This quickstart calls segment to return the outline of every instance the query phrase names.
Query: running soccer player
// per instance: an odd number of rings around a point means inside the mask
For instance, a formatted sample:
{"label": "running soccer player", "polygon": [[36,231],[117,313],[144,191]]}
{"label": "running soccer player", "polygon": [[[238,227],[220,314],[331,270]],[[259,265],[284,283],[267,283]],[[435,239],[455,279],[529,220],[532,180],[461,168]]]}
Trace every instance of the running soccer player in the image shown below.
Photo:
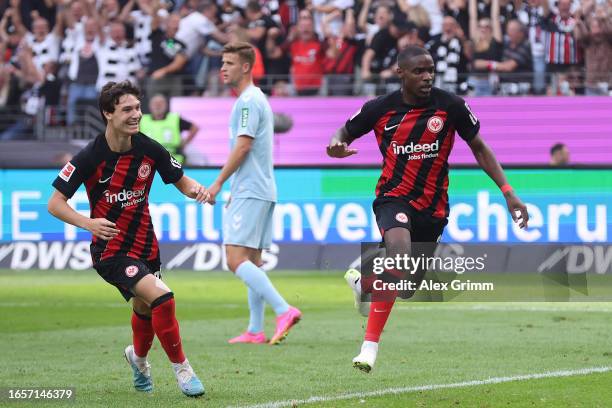
{"label": "running soccer player", "polygon": [[223,48],[221,70],[223,81],[237,92],[238,98],[233,107],[230,119],[230,143],[232,149],[228,159],[217,178],[208,188],[209,196],[208,202],[214,205],[217,195],[228,178],[232,176],[230,201],[223,222],[223,237],[228,267],[248,286],[248,301],[250,312],[249,326],[245,332],[229,340],[229,343],[267,343],[263,327],[265,302],[272,307],[276,315],[276,329],[268,344],[277,344],[285,338],[289,331],[300,319],[302,314],[298,309],[289,305],[274,287],[266,273],[260,267],[262,250],[270,248],[272,237],[272,217],[276,199],[276,187],[273,171],[273,112],[263,92],[253,84],[252,71],[255,55],[253,48],[249,43],[229,43]]}
{"label": "running soccer player", "polygon": [[[369,101],[340,128],[331,139],[326,152],[330,157],[343,158],[358,153],[348,146],[357,138],[373,130],[383,157],[382,174],[378,180],[373,208],[384,243],[387,257],[410,255],[413,243],[436,243],[443,232],[449,212],[448,195],[448,160],[454,141],[455,131],[469,145],[479,165],[501,189],[513,220],[526,229],[528,221],[527,209],[507,182],[503,170],[491,150],[479,135],[480,123],[463,99],[440,89],[432,87],[434,76],[434,62],[428,51],[420,47],[410,46],[399,53],[397,71],[402,89]],[[386,293],[368,287],[362,279],[361,285],[353,285],[354,290],[370,289],[372,298],[364,340],[359,355],[353,359],[353,366],[367,373],[373,368],[377,355],[380,336],[393,306],[397,293]],[[384,272],[388,276],[398,276],[398,270],[389,269]]]}
{"label": "running soccer player", "polygon": [[[53,183],[55,189],[48,203],[48,209],[51,214],[65,222],[92,232],[91,254],[94,268],[103,279],[116,287],[127,301],[132,300],[133,312],[131,322],[134,342],[125,349],[125,356],[133,371],[134,388],[139,391],[152,392],[153,386],[149,364],[146,358],[156,335],[172,364],[179,388],[185,395],[194,397],[204,394],[204,387],[194,372],[183,351],[178,323],[175,316],[174,294],[160,278],[160,254],[148,207],[148,196],[156,170],[166,184],[173,183],[181,193],[203,204],[206,197],[206,189],[194,180],[184,175],[180,164],[157,142],[138,132],[141,117],[140,90],[127,81],[118,83],[109,82],[101,90],[98,105],[107,128],[65,165]],[[90,205],[90,218],[79,214],[67,202],[84,182]]]}

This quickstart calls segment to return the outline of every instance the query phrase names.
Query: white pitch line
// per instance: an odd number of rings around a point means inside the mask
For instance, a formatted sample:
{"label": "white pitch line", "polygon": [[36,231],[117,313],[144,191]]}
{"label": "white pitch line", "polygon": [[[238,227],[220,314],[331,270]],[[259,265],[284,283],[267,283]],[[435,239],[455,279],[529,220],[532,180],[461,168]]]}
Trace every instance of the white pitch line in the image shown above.
{"label": "white pitch line", "polygon": [[567,370],[503,377],[496,377],[483,380],[475,380],[445,384],[436,384],[408,387],[389,388],[375,391],[350,393],[331,396],[313,396],[306,399],[298,400],[287,400],[235,407],[228,408],[273,408],[294,407],[298,405],[360,398],[375,397],[392,394],[403,394],[424,391],[429,391],[441,389],[460,388],[475,386],[513,382],[546,378],[553,378],[574,376],[608,372],[612,371],[612,367],[607,367],[595,367],[572,370]]}

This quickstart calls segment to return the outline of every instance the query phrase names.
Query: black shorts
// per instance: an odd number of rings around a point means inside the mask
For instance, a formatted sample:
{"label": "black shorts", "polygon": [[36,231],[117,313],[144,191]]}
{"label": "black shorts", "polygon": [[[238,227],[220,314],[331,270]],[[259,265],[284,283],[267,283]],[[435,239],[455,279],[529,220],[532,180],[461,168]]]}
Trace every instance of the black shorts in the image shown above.
{"label": "black shorts", "polygon": [[[384,232],[394,228],[407,228],[410,232],[410,239],[412,243],[412,253],[416,256],[430,257],[434,255],[437,246],[447,222],[447,218],[437,218],[414,209],[407,201],[400,198],[377,198],[372,205],[380,231],[384,242]],[[385,274],[381,275],[384,281],[395,282],[399,279],[410,281],[418,286],[425,276],[426,269],[422,268],[402,278]],[[398,291],[398,296],[405,299],[411,298],[415,292],[414,290]],[[383,293],[379,300],[388,301],[392,300],[385,298],[388,294]]]}
{"label": "black shorts", "polygon": [[397,227],[409,229],[411,236],[411,242],[438,242],[447,223],[447,218],[438,218],[430,216],[416,210],[404,200],[400,198],[390,198],[377,198],[373,204],[373,209],[379,229],[384,239],[384,232]]}
{"label": "black shorts", "polygon": [[100,276],[107,282],[115,286],[128,302],[134,295],[131,290],[137,283],[141,279],[149,274],[153,274],[161,279],[160,269],[162,265],[158,262],[149,262],[123,256],[118,256],[97,263],[94,267]]}

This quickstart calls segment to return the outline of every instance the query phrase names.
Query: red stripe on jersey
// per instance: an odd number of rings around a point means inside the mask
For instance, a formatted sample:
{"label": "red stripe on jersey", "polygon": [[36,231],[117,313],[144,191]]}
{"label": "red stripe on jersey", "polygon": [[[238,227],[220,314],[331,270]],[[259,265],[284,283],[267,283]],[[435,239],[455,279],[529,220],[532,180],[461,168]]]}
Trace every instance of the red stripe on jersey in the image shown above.
{"label": "red stripe on jersey", "polygon": [[[101,260],[107,259],[115,255],[115,254],[120,248],[123,241],[131,219],[133,215],[133,212],[127,213],[121,209],[121,213],[115,222],[117,230],[121,230],[116,237],[109,241],[101,256]],[[115,171],[110,181],[109,190],[118,192],[124,190],[125,179],[128,173],[129,168],[134,156],[129,155],[120,157],[115,167]],[[113,205],[109,205],[105,218],[114,206]],[[115,205],[121,207],[121,202],[118,201]]]}
{"label": "red stripe on jersey", "polygon": [[[397,156],[393,151],[393,142],[400,146],[405,144],[408,140],[411,132],[424,109],[414,109],[404,115],[392,137],[391,142],[384,153],[385,158],[383,171],[376,190],[376,196],[378,196],[380,191],[380,187],[392,179],[395,167],[397,163]],[[389,193],[385,193],[385,196],[393,196]],[[407,163],[407,167],[409,167],[411,163]],[[381,182],[383,178],[385,178],[384,182]]]}
{"label": "red stripe on jersey", "polygon": [[555,59],[555,47],[556,35],[555,37],[554,33],[550,33],[549,38],[550,43],[549,56],[549,61],[552,63],[554,63]]}
{"label": "red stripe on jersey", "polygon": [[389,180],[391,176],[386,169],[386,156],[384,151],[382,151],[383,138],[384,134],[384,128],[388,122],[390,118],[396,114],[396,110],[388,112],[378,120],[373,129],[377,140],[378,145],[381,150],[381,154],[383,155],[382,172],[381,176],[380,176],[375,189],[376,195],[378,195],[380,187]]}
{"label": "red stripe on jersey", "polygon": [[565,35],[564,37],[563,35],[564,43],[564,54],[563,56],[562,63],[570,63],[574,61],[572,61],[570,51],[571,53],[570,44],[571,38],[569,35]]}
{"label": "red stripe on jersey", "polygon": [[[404,173],[402,177],[402,182],[392,190],[384,195],[395,197],[407,196],[413,189],[416,182],[428,182],[426,181],[417,180],[419,171],[425,159],[421,159],[419,160],[408,160]],[[424,131],[417,143],[427,143],[427,144],[435,142],[438,138],[438,133],[433,133],[426,126]],[[438,110],[431,117],[436,116],[441,117],[444,122],[447,120],[447,112]]]}
{"label": "red stripe on jersey", "polygon": [[150,223],[150,215],[147,207],[145,207],[142,214],[141,219],[144,220],[148,220],[149,222],[139,222],[138,228],[136,232],[135,237],[133,244],[128,253],[129,258],[130,257],[142,259],[144,250],[146,245],[146,237],[148,228],[148,224]]}
{"label": "red stripe on jersey", "polygon": [[[128,253],[128,257],[133,257],[141,259],[147,242],[146,238],[149,225],[152,223],[148,207],[148,197],[154,177],[155,173],[151,170],[149,175],[144,180],[139,178],[136,183],[134,188],[139,189],[145,186],[145,201],[138,206],[143,206],[143,210],[139,222],[132,247]],[[141,166],[146,163],[154,170],[154,160],[146,156],[142,160]],[[158,245],[154,235],[153,237],[152,248]],[[154,259],[156,258],[150,257],[147,259]]]}
{"label": "red stripe on jersey", "polygon": [[[454,137],[455,129],[451,127],[447,132],[438,155],[435,159],[425,181],[425,185],[421,196],[415,199],[410,202],[417,210],[421,210],[430,206],[437,191],[440,189],[442,190],[440,195],[442,202],[447,196],[447,191],[442,186],[438,186],[437,182],[439,174],[447,162],[454,143]],[[446,183],[448,178],[446,177]]]}

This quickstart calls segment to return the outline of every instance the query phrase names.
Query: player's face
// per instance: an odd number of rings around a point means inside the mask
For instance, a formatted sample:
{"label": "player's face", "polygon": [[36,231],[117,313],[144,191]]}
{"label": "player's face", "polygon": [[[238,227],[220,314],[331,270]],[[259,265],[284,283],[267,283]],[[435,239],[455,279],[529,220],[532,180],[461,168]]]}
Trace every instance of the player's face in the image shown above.
{"label": "player's face", "polygon": [[397,68],[397,72],[403,88],[407,93],[415,96],[421,99],[429,97],[432,88],[434,76],[434,63],[432,57],[427,54],[413,57],[402,65]]}
{"label": "player's face", "polygon": [[111,113],[105,111],[105,116],[111,129],[117,134],[130,135],[136,134],[139,130],[139,123],[142,116],[139,99],[136,96],[129,94],[120,97],[119,101],[115,107],[115,111]]}
{"label": "player's face", "polygon": [[236,87],[240,82],[243,76],[246,72],[246,68],[248,68],[248,64],[241,63],[239,55],[234,53],[225,53],[222,57],[222,64],[221,71],[223,83],[232,87]]}

